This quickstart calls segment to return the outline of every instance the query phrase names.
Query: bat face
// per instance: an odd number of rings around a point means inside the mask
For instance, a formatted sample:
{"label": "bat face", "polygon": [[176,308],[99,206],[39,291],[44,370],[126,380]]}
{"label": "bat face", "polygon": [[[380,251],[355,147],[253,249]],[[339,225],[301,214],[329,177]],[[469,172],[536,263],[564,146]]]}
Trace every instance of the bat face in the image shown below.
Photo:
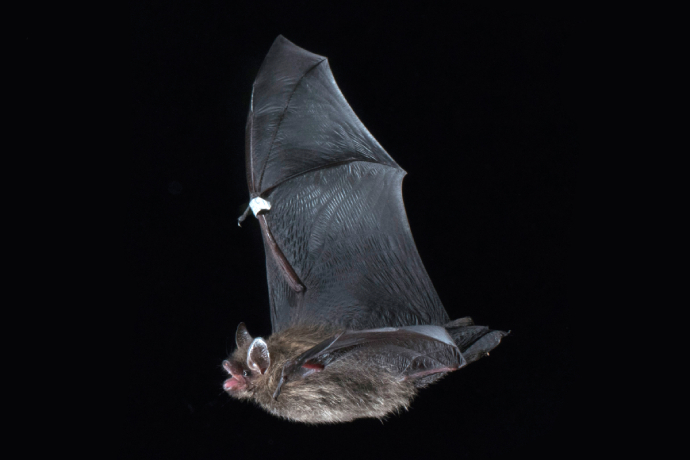
{"label": "bat face", "polygon": [[265,375],[270,365],[270,356],[267,345],[262,338],[253,339],[249,334],[244,323],[240,323],[236,332],[236,341],[237,349],[228,359],[223,361],[222,366],[229,376],[223,384],[223,389],[231,396],[238,399],[250,398],[258,386],[266,380]]}
{"label": "bat face", "polygon": [[223,383],[223,387],[227,392],[236,397],[241,394],[248,393],[248,389],[247,388],[252,376],[251,371],[245,368],[242,362],[232,360],[234,361],[223,360],[223,367],[230,377]]}

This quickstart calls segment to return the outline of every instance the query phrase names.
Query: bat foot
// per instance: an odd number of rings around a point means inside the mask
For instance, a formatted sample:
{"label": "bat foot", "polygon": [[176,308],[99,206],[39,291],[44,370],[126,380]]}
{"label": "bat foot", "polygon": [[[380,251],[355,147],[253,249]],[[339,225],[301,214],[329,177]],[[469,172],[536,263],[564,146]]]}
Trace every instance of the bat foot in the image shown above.
{"label": "bat foot", "polygon": [[474,323],[471,317],[464,317],[452,321],[444,325],[445,328],[465,327],[474,325]]}

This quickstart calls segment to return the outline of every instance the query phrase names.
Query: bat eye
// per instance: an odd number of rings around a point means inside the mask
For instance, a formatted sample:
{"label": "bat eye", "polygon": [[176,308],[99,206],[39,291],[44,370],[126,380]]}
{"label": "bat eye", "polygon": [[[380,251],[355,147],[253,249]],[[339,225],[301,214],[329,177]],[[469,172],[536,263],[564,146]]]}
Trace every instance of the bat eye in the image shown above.
{"label": "bat eye", "polygon": [[251,374],[251,372],[247,370],[244,370],[243,372],[243,376],[245,377],[249,377]]}

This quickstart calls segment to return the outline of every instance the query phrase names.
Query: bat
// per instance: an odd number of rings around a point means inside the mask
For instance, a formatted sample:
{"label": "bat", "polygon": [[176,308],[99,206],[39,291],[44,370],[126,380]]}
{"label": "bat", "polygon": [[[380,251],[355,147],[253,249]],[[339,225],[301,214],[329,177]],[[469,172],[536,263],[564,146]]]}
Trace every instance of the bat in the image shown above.
{"label": "bat", "polygon": [[237,349],[221,364],[228,375],[222,387],[233,398],[253,401],[270,413],[289,420],[312,424],[345,422],[360,418],[382,418],[408,408],[418,390],[487,355],[508,333],[475,325],[469,316],[451,322],[422,263],[411,234],[402,199],[403,170],[379,144],[354,113],[337,86],[326,58],[304,50],[278,35],[263,62],[253,85],[251,104],[246,126],[246,171],[251,201],[238,224],[252,211],[259,222],[264,242],[273,334],[267,339],[252,337],[242,322],[235,331]]}

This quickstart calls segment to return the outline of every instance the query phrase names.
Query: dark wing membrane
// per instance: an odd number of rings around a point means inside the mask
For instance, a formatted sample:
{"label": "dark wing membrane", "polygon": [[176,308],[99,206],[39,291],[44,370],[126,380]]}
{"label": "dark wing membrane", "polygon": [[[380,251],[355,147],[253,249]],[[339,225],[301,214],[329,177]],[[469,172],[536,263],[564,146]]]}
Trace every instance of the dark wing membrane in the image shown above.
{"label": "dark wing membrane", "polygon": [[379,366],[384,365],[403,378],[424,379],[434,375],[455,370],[466,365],[465,359],[443,327],[435,326],[414,326],[405,328],[388,328],[358,331],[348,331],[336,335],[311,348],[296,358],[287,362],[283,367],[280,381],[273,397],[277,397],[284,382],[297,380],[312,374],[314,369],[324,369],[334,362],[351,353],[355,353],[355,359],[376,362]]}
{"label": "dark wing membrane", "polygon": [[297,47],[282,37],[278,37],[267,55],[254,85],[253,101],[247,128],[247,161],[249,186],[252,197],[261,196],[271,203],[271,210],[262,214],[274,332],[296,323],[327,323],[350,329],[363,329],[420,324],[446,324],[448,318],[418,255],[409,227],[402,200],[401,185],[405,173],[383,149],[358,119],[338,89],[325,59]]}
{"label": "dark wing membrane", "polygon": [[286,277],[267,247],[267,266],[274,333],[290,324],[305,322],[326,323],[349,329],[366,329],[424,324],[442,325],[448,322],[448,316],[426,272],[416,249],[404,210],[401,187],[404,171],[375,163],[355,162],[318,170],[297,177],[276,188],[268,197],[273,207],[264,216],[278,244],[306,289],[300,293],[290,288]]}
{"label": "dark wing membrane", "polygon": [[308,362],[320,363],[325,367],[334,360],[339,359],[342,352],[354,349],[360,351],[365,348],[368,359],[375,359],[379,362],[385,362],[393,366],[400,375],[409,377],[463,367],[466,363],[458,348],[442,326],[412,326],[400,328],[387,328],[357,331],[346,331],[326,340],[285,364],[283,374],[287,374]]}
{"label": "dark wing membrane", "polygon": [[254,84],[251,110],[248,118],[247,135],[247,176],[252,197],[262,195],[285,180],[312,170],[350,161],[369,161],[398,167],[394,160],[387,154],[359,120],[337,87],[326,58],[309,52],[296,46],[280,35],[274,42],[263,63]]}

